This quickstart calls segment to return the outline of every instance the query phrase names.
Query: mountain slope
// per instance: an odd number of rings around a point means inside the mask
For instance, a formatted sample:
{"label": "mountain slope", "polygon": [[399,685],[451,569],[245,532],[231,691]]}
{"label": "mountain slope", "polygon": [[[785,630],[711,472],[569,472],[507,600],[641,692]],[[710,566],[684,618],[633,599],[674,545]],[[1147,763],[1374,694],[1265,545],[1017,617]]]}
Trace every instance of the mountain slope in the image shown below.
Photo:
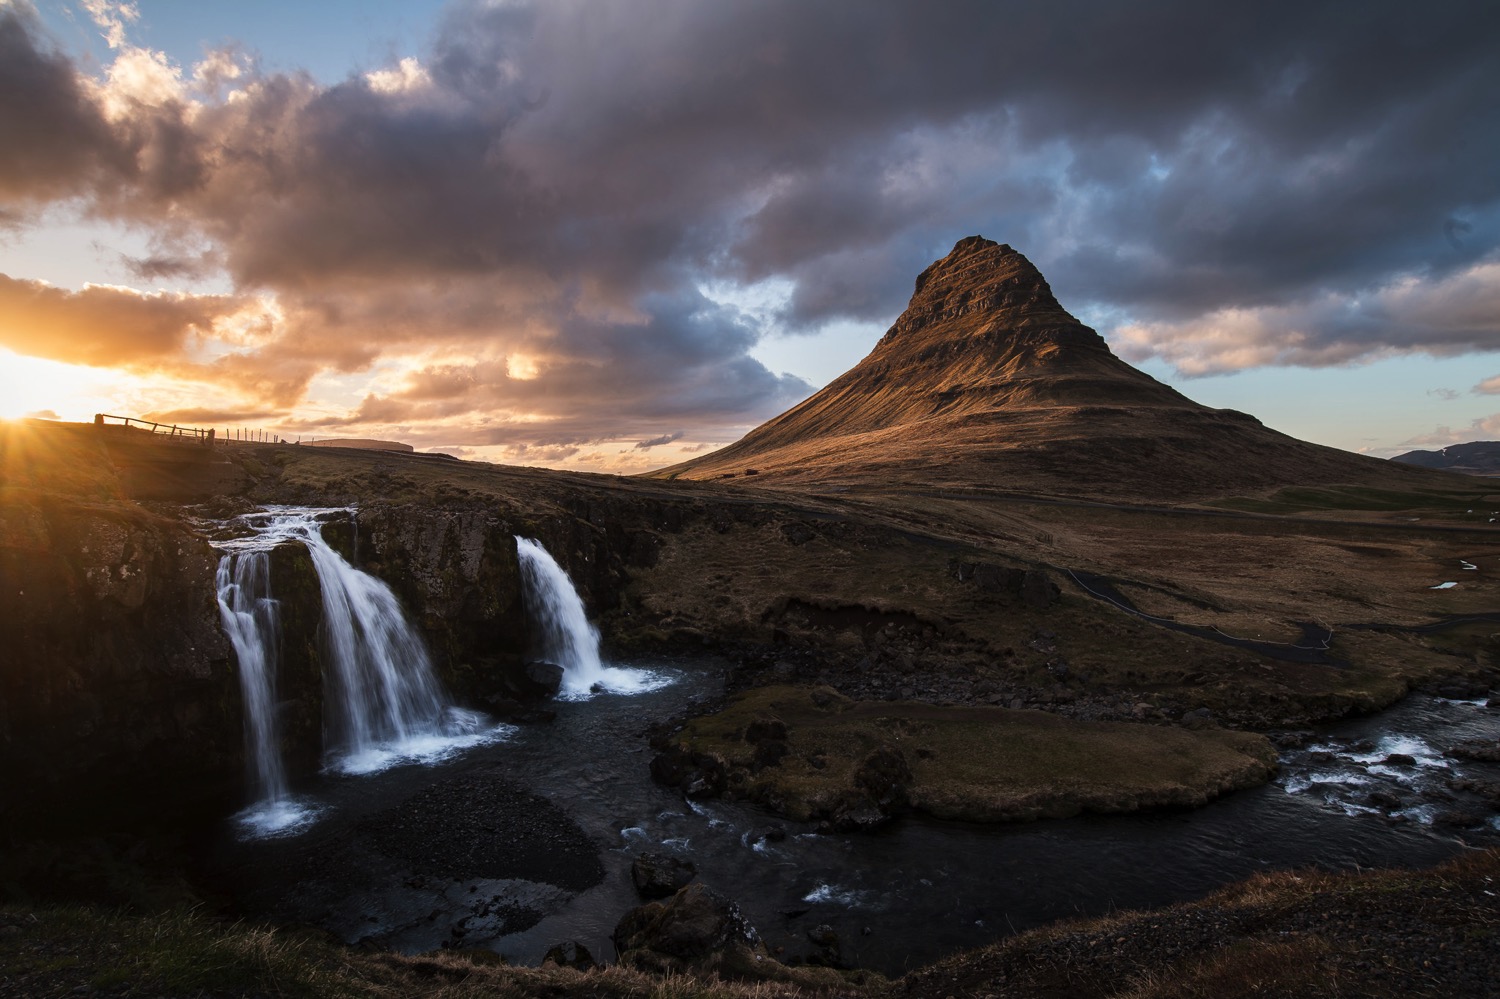
{"label": "mountain slope", "polygon": [[910,305],[865,359],[810,398],[719,451],[652,473],[656,477],[701,479],[755,473],[758,484],[785,487],[872,485],[1002,489],[1051,495],[1179,501],[1263,491],[1290,484],[1347,483],[1397,489],[1433,487],[1433,477],[1386,462],[1300,441],[1268,429],[1248,414],[1204,407],[1114,356],[1103,339],[1060,306],[1040,273],[1022,253],[979,236],[970,236],[919,275]]}
{"label": "mountain slope", "polygon": [[1435,469],[1441,469],[1473,475],[1500,476],[1500,441],[1475,441],[1463,444],[1447,446],[1438,451],[1417,450],[1394,456],[1391,461]]}

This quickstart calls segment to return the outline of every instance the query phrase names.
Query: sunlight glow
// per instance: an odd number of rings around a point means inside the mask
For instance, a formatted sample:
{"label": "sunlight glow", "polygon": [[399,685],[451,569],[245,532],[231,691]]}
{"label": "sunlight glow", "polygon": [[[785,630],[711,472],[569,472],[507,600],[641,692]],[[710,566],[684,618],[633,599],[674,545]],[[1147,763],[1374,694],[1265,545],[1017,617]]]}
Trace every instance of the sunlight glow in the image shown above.
{"label": "sunlight glow", "polygon": [[96,412],[107,411],[120,394],[122,376],[117,372],[20,355],[0,348],[0,418],[17,418],[33,414],[50,414],[53,418],[81,422],[91,420]]}

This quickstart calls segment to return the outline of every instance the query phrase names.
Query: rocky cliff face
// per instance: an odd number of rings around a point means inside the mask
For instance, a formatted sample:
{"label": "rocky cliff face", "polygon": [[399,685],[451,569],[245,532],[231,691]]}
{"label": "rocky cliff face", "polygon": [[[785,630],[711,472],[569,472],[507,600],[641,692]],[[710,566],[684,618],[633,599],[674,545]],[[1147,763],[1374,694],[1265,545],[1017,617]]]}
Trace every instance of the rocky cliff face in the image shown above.
{"label": "rocky cliff face", "polygon": [[213,581],[217,557],[202,539],[179,523],[125,504],[37,498],[6,495],[0,518],[0,638],[6,664],[0,674],[0,823],[18,831],[50,814],[147,815],[199,802],[222,803],[232,792],[240,742],[238,698],[227,644],[220,633]]}

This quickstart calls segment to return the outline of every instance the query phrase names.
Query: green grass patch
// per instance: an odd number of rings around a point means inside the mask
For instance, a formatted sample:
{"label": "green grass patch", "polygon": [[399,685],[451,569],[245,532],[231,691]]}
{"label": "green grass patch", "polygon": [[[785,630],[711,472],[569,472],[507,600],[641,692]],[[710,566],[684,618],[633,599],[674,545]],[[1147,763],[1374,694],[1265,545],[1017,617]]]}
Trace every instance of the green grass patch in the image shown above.
{"label": "green grass patch", "polygon": [[1490,500],[1491,487],[1477,483],[1473,490],[1399,491],[1362,486],[1284,487],[1266,497],[1232,497],[1211,501],[1205,505],[1234,511],[1281,515],[1315,512],[1377,512],[1440,515],[1448,517],[1467,516],[1470,508],[1477,523],[1488,522],[1488,509],[1481,509]]}
{"label": "green grass patch", "polygon": [[[1196,730],[1122,722],[1081,722],[1046,712],[992,707],[948,707],[908,702],[853,702],[826,688],[767,687],[741,694],[721,712],[691,721],[680,738],[692,752],[721,756],[740,777],[748,797],[769,803],[792,818],[808,819],[855,790],[861,768],[872,753],[883,750],[898,754],[911,772],[907,792],[912,806],[940,817],[981,821],[996,821],[1070,816],[1081,811],[1122,812],[1146,807],[1196,805],[1226,791],[1264,782],[1275,768],[1275,752],[1263,736],[1214,729]],[[778,731],[785,726],[786,754],[768,766],[764,732]]]}

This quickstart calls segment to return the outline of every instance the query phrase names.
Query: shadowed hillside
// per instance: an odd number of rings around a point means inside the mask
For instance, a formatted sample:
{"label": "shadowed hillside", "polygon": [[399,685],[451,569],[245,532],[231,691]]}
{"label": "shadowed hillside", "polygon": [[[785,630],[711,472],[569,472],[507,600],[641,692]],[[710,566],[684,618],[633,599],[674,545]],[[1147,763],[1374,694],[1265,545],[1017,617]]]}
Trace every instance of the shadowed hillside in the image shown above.
{"label": "shadowed hillside", "polygon": [[703,479],[756,472],[761,484],[774,486],[893,485],[1000,488],[1015,492],[1153,500],[1198,500],[1301,484],[1345,483],[1394,489],[1431,487],[1432,477],[1388,463],[1300,441],[1268,429],[1248,414],[1204,407],[1115,357],[1101,337],[1060,307],[1042,275],[1021,252],[973,235],[920,274],[908,308],[865,359],[812,397],[720,451],[652,473],[658,477]]}
{"label": "shadowed hillside", "polygon": [[1417,450],[1392,457],[1392,461],[1426,468],[1439,469],[1473,475],[1500,476],[1500,441],[1475,441],[1468,443],[1448,446],[1437,451]]}

